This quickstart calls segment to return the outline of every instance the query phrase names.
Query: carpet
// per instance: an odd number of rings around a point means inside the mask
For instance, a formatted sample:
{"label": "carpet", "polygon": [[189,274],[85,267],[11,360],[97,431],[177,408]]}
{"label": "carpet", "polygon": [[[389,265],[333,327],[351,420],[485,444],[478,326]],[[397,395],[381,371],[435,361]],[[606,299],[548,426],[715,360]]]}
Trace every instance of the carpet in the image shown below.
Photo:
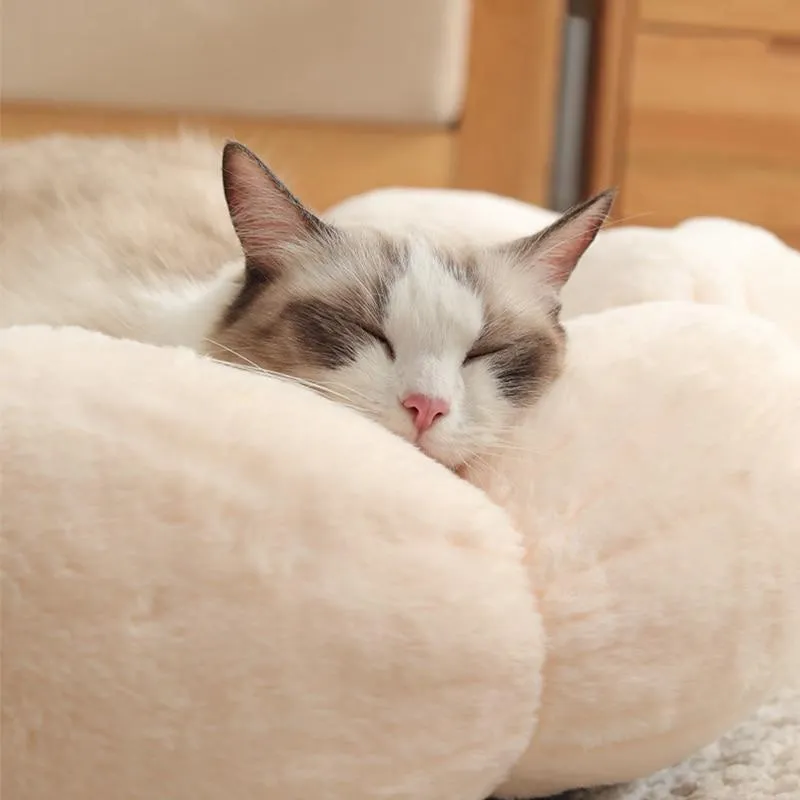
{"label": "carpet", "polygon": [[762,708],[750,719],[682,764],[666,769],[650,777],[628,785],[599,789],[575,791],[559,796],[560,800],[800,800],[800,690],[784,692],[773,701]]}

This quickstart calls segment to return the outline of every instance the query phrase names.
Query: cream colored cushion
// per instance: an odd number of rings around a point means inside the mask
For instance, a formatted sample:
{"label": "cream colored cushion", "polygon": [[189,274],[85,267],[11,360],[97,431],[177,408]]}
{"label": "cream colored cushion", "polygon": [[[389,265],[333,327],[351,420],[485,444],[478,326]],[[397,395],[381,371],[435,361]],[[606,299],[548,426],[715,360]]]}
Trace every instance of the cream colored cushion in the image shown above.
{"label": "cream colored cushion", "polygon": [[0,332],[0,413],[2,444],[2,735],[4,800],[192,800],[409,798],[414,800],[483,799],[500,782],[527,745],[535,723],[545,643],[522,559],[521,535],[482,493],[374,424],[291,384],[260,378],[202,361],[190,352],[117,341],[83,331],[19,327]]}
{"label": "cream colored cushion", "polygon": [[114,107],[387,121],[449,124],[459,116],[464,87],[468,42],[470,0],[197,0],[163,0],[139,3],[119,0],[4,0],[2,33],[3,99],[97,104]]}
{"label": "cream colored cushion", "polygon": [[340,800],[481,800],[492,791],[529,796],[641,776],[686,756],[746,715],[800,669],[800,458],[800,358],[796,346],[765,321],[719,308],[665,302],[619,309],[573,321],[568,371],[552,392],[528,415],[511,447],[468,476],[499,505],[382,429],[297,387],[214,365],[182,350],[159,349],[70,329],[18,328],[0,332],[3,505],[3,790],[11,800],[306,798]]}

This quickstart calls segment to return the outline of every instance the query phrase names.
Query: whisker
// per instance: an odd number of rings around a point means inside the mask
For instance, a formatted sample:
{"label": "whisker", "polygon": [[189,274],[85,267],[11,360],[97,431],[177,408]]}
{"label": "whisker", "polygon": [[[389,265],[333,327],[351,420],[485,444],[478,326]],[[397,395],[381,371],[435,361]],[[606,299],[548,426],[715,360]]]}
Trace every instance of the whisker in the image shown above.
{"label": "whisker", "polygon": [[[266,369],[246,359],[247,363],[243,364],[238,364],[210,357],[211,361],[225,367],[236,369],[263,377],[268,377],[303,386],[321,394],[329,395],[338,402],[366,415],[367,409],[354,403],[352,394],[365,401],[369,402],[369,397],[353,390],[344,384],[338,384],[351,394],[345,394],[337,390],[330,385],[322,384],[303,378]],[[242,356],[231,349],[220,345],[224,349],[241,358]]]}
{"label": "whisker", "polygon": [[503,481],[503,475],[498,468],[494,466],[481,454],[477,452],[473,452],[465,461],[465,463],[473,465],[486,472],[491,477]]}
{"label": "whisker", "polygon": [[[632,220],[644,217],[652,216],[655,212],[640,212],[625,217],[606,222],[600,227],[599,231],[604,231],[614,227],[626,224]],[[543,259],[548,255],[563,246],[583,237],[586,233],[582,232],[569,237],[561,239],[553,244],[542,252],[539,257]]]}
{"label": "whisker", "polygon": [[502,442],[498,442],[491,446],[492,453],[513,453],[521,455],[532,455],[538,452],[533,448],[528,448],[514,445],[509,443]]}
{"label": "whisker", "polygon": [[[329,395],[338,401],[353,408],[358,408],[363,413],[367,414],[367,409],[356,405],[354,400],[349,396],[335,390],[325,385],[315,385],[310,387],[316,389],[319,393]],[[370,400],[365,396],[361,396],[363,400]]]}
{"label": "whisker", "polygon": [[602,226],[601,230],[626,224],[631,221],[645,217],[651,217],[656,213],[652,211],[645,211],[619,218],[609,221]]}
{"label": "whisker", "polygon": [[[347,384],[340,382],[331,382],[321,383],[297,376],[273,371],[259,365],[239,352],[219,342],[206,338],[208,343],[221,349],[242,360],[246,364],[235,364],[217,359],[212,359],[218,363],[243,369],[265,376],[277,378],[300,384],[317,391],[333,395],[345,400],[349,400],[351,396],[355,396],[369,403],[370,398]],[[338,391],[336,387],[348,393],[346,395]]]}
{"label": "whisker", "polygon": [[262,370],[262,368],[256,363],[242,354],[223,344],[209,338],[204,340],[213,346],[217,347],[242,360],[257,370]]}
{"label": "whisker", "polygon": [[367,395],[355,389],[347,384],[339,382],[330,382],[325,384],[325,386],[332,387],[336,387],[343,390],[349,394],[347,395],[353,395],[362,399],[370,403],[371,398]]}

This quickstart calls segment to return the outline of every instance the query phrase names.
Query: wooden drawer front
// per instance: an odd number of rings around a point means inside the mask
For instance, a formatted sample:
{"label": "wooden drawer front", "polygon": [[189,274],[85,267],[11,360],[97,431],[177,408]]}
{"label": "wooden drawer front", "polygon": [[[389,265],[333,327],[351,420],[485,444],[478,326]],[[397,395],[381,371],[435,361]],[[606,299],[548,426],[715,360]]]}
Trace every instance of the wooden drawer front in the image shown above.
{"label": "wooden drawer front", "polygon": [[792,36],[800,34],[800,2],[796,0],[639,0],[639,17],[642,22],[714,28],[726,31],[737,31],[758,32],[783,36]]}
{"label": "wooden drawer front", "polygon": [[718,215],[747,220],[772,230],[796,246],[800,246],[800,49],[776,47],[765,39],[740,37],[727,38],[642,32],[636,37],[625,152],[622,168],[622,210],[625,215],[642,215],[641,224],[671,224],[691,216]]}

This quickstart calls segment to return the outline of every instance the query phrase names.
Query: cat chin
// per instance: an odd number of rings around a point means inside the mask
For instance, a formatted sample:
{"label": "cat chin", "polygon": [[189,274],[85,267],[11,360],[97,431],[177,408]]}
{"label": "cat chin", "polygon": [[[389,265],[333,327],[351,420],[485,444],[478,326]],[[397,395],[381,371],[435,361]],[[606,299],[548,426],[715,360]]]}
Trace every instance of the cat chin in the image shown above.
{"label": "cat chin", "polygon": [[412,445],[427,457],[441,464],[447,468],[454,471],[464,463],[464,459],[459,459],[451,449],[426,437],[422,439],[417,437],[416,432],[412,432],[407,430],[397,430],[394,426],[384,425],[389,430]]}
{"label": "cat chin", "polygon": [[432,441],[418,440],[412,442],[420,451],[433,460],[438,462],[452,471],[454,471],[464,464],[467,459],[459,457],[458,453],[447,447]]}

